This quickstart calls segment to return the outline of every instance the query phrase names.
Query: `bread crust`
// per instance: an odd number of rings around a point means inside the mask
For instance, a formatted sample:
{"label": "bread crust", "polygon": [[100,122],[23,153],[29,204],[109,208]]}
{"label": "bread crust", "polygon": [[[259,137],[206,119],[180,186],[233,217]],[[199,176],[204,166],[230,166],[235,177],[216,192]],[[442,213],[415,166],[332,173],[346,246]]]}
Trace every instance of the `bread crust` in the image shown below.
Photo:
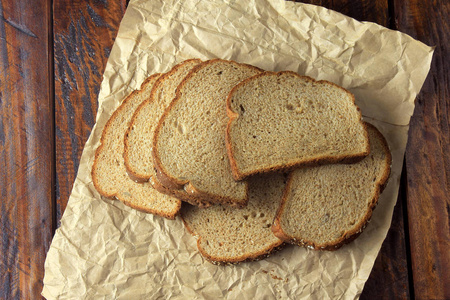
{"label": "bread crust", "polygon": [[[231,139],[231,130],[234,122],[239,118],[239,114],[232,110],[231,100],[236,90],[254,79],[269,75],[273,75],[280,76],[284,74],[289,74],[313,83],[320,84],[328,84],[336,87],[342,90],[351,96],[352,103],[355,104],[355,100],[354,95],[345,89],[331,82],[324,80],[317,81],[311,77],[303,76],[291,71],[284,71],[276,72],[266,71],[264,72],[250,77],[242,81],[231,90],[227,98],[226,103],[227,115],[229,118],[226,129],[225,139],[227,152],[229,159],[234,179],[238,181],[244,180],[250,176],[269,173],[279,171],[291,171],[299,167],[316,166],[323,164],[340,163],[354,163],[360,161],[368,155],[370,151],[370,146],[368,142],[365,151],[359,154],[351,155],[329,156],[325,156],[307,159],[300,159],[295,162],[280,165],[262,169],[258,169],[252,172],[244,172],[239,169],[235,157]],[[356,107],[359,114],[360,123],[364,128],[365,139],[369,141],[367,129],[365,124],[361,118],[361,110],[355,105]]]}
{"label": "bread crust", "polygon": [[196,234],[183,217],[183,213],[181,210],[180,217],[184,224],[188,232],[193,236],[197,238],[197,247],[202,256],[206,258],[210,263],[217,265],[231,265],[246,262],[256,261],[264,259],[277,252],[284,248],[285,244],[282,240],[280,240],[259,251],[252,253],[250,253],[236,257],[231,258],[227,257],[216,257],[208,254],[201,246],[202,237]]}
{"label": "bread crust", "polygon": [[144,89],[151,81],[160,76],[159,72],[158,74],[154,74],[147,78],[141,85],[140,90],[136,90],[126,97],[120,105],[114,112],[106,123],[101,136],[100,141],[100,146],[96,149],[93,164],[91,171],[91,174],[94,186],[101,196],[105,197],[112,200],[118,200],[126,205],[135,209],[143,212],[161,216],[170,219],[174,219],[178,214],[181,207],[181,202],[178,202],[174,211],[168,212],[159,211],[145,207],[136,205],[132,203],[121,197],[119,190],[113,193],[109,193],[103,189],[101,185],[98,181],[97,175],[95,171],[99,156],[103,150],[105,143],[105,134],[108,130],[111,125],[125,107],[126,103],[133,97],[142,92]]}
{"label": "bread crust", "polygon": [[[181,200],[189,203],[195,205],[202,207],[208,207],[214,204],[216,204],[221,200],[220,204],[226,204],[230,206],[234,206],[238,208],[242,208],[246,206],[247,202],[243,203],[233,202],[228,198],[223,197],[219,197],[200,190],[195,188],[190,182],[186,182],[186,184],[181,186],[173,185],[173,182],[167,179],[168,178],[165,174],[161,172],[156,168],[156,178],[152,178],[150,179],[155,188],[162,193],[173,196]],[[248,186],[246,184],[245,189],[246,198],[248,198]]]}
{"label": "bread crust", "polygon": [[372,128],[381,142],[386,155],[386,163],[384,168],[384,172],[376,184],[374,195],[369,204],[366,214],[356,225],[353,230],[347,231],[338,239],[333,242],[321,244],[317,244],[311,241],[305,239],[299,240],[294,237],[288,235],[283,229],[281,225],[281,216],[285,208],[288,196],[292,183],[293,173],[290,174],[283,195],[283,197],[272,226],[272,231],[275,236],[288,243],[294,244],[316,250],[324,250],[333,251],[338,249],[345,244],[349,243],[358,237],[366,227],[370,220],[373,212],[378,202],[379,196],[386,186],[391,172],[392,157],[386,140],[376,127],[369,123],[364,122],[368,128]]}
{"label": "bread crust", "polygon": [[169,189],[163,186],[158,180],[158,179],[152,176],[149,181],[153,188],[154,188],[161,193],[177,198],[182,201],[185,202],[204,208],[211,206],[210,202],[205,202],[200,199],[196,197],[191,196],[183,190],[175,190]]}
{"label": "bread crust", "polygon": [[133,167],[130,160],[129,153],[130,144],[129,143],[128,138],[133,126],[135,125],[138,116],[140,112],[145,106],[154,101],[160,86],[166,79],[171,76],[175,73],[181,68],[185,65],[192,62],[196,62],[200,63],[202,60],[194,58],[186,60],[176,65],[168,72],[160,76],[155,83],[150,93],[149,99],[141,103],[138,107],[134,113],[130,122],[127,130],[124,136],[124,155],[123,153],[124,163],[128,174],[131,179],[136,182],[148,182],[151,176],[149,173],[141,172]]}
{"label": "bread crust", "polygon": [[239,207],[244,207],[248,200],[248,184],[246,184],[246,193],[244,201],[237,199],[231,199],[227,197],[222,197],[208,193],[197,188],[188,180],[181,180],[172,176],[165,168],[161,161],[158,151],[158,146],[159,133],[168,115],[181,98],[181,91],[188,81],[200,70],[218,61],[224,61],[241,66],[245,66],[252,69],[264,71],[256,67],[246,64],[238,63],[234,61],[228,61],[220,59],[213,59],[201,63],[194,67],[189,73],[181,82],[177,89],[175,97],[171,103],[164,112],[156,127],[152,145],[152,155],[158,181],[165,187],[170,190],[184,190],[194,197],[200,198],[204,203],[215,204],[224,204],[235,205]]}

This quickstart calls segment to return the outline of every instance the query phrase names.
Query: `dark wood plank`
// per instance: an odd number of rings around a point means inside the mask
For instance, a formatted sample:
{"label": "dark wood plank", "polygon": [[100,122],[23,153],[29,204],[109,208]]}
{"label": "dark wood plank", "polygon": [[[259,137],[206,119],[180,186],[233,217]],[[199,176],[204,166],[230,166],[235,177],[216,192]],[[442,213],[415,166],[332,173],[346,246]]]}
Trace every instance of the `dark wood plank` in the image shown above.
{"label": "dark wood plank", "polygon": [[382,0],[378,1],[374,0],[354,1],[350,0],[305,0],[297,1],[294,2],[299,2],[317,5],[325,7],[341,13],[348,16],[353,18],[359,21],[367,21],[374,22],[381,25],[388,27],[389,25],[389,11],[388,0]]}
{"label": "dark wood plank", "polygon": [[410,279],[408,267],[408,254],[405,229],[405,222],[404,215],[406,212],[405,194],[407,190],[402,187],[406,185],[405,169],[403,170],[401,182],[401,186],[396,206],[395,205],[391,226],[377,258],[369,278],[365,285],[363,292],[360,298],[361,300],[370,299],[410,299]]}
{"label": "dark wood plank", "polygon": [[[404,194],[400,193],[397,204],[395,208],[391,227],[385,240],[375,263],[373,269],[361,295],[361,299],[404,299],[409,298],[408,265],[408,254],[405,242],[405,221],[403,217],[403,209],[405,205],[405,198]],[[370,21],[386,27],[391,27],[391,23],[389,1],[376,1],[322,0],[301,1],[301,2],[319,5],[329,8],[361,21]]]}
{"label": "dark wood plank", "polygon": [[55,64],[55,122],[56,144],[56,210],[58,223],[64,211],[77,173],[80,157],[85,143],[95,122],[95,118],[97,110],[97,99],[104,69],[121,21],[126,9],[126,1],[101,0],[77,1],[54,0],[53,16]]}
{"label": "dark wood plank", "polygon": [[0,240],[0,299],[39,299],[43,285],[44,265],[45,255],[50,245],[53,229],[52,207],[53,167],[53,119],[52,58],[49,46],[51,7],[51,0],[40,0],[30,1],[26,0],[6,1],[0,0],[0,185],[1,189],[0,212],[0,231],[2,236]]}
{"label": "dark wood plank", "polygon": [[414,294],[417,299],[450,299],[450,230],[449,225],[450,199],[448,195],[450,191],[449,118],[450,97],[449,90],[449,82],[450,66],[449,59],[450,47],[448,42],[450,29],[449,22],[450,1],[443,1],[395,0],[396,25],[399,30],[412,36],[427,44],[436,46],[430,73],[416,101],[415,111],[410,123],[409,140],[406,153],[407,183],[407,200],[411,253],[412,268],[414,284]]}

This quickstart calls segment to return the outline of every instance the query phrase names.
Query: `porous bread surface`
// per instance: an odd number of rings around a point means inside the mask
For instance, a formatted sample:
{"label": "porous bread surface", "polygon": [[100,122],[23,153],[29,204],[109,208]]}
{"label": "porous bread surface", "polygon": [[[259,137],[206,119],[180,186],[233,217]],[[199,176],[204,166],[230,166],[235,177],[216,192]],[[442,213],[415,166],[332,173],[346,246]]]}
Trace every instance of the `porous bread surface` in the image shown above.
{"label": "porous bread surface", "polygon": [[281,200],[286,178],[281,173],[262,176],[255,176],[249,180],[249,201],[245,208],[239,209],[217,205],[204,209],[193,206],[182,206],[181,216],[188,230],[194,235],[198,236],[198,248],[201,254],[210,261],[222,263],[233,263],[262,258],[282,246],[282,241],[273,235],[270,228]]}
{"label": "porous bread surface", "polygon": [[355,104],[353,95],[344,89],[330,82],[320,81],[288,71],[275,73],[271,72],[265,72],[243,81],[233,89],[227,100],[227,108],[230,119],[228,123],[226,137],[229,158],[232,165],[234,178],[240,180],[252,174],[267,172],[275,170],[291,169],[296,166],[338,162],[343,160],[356,161],[362,158],[368,154],[369,146],[366,128],[361,120],[361,113]]}
{"label": "porous bread surface", "polygon": [[101,138],[101,145],[97,148],[92,169],[92,176],[94,185],[100,194],[109,198],[115,198],[121,201],[125,204],[139,210],[172,219],[174,219],[180,208],[181,203],[178,199],[159,193],[148,183],[143,184],[137,183],[130,179],[126,170],[123,159],[123,138],[129,122],[135,109],[148,97],[155,82],[159,77],[159,74],[150,77],[143,83],[139,91],[135,91],[125,99],[108,120],[103,130]]}
{"label": "porous bread surface", "polygon": [[145,101],[136,109],[125,135],[124,161],[129,174],[134,180],[141,181],[149,181],[151,177],[155,175],[151,150],[153,137],[156,126],[163,113],[175,96],[176,88],[192,68],[202,61],[198,59],[191,59],[182,62],[173,67],[170,71],[160,77],[156,82],[147,101]]}
{"label": "porous bread surface", "polygon": [[158,170],[159,181],[165,186],[172,189],[183,189],[205,201],[242,206],[247,202],[247,182],[237,182],[233,179],[230,166],[227,157],[224,135],[227,120],[226,109],[226,98],[231,88],[244,79],[261,72],[261,70],[255,67],[230,61],[216,59],[201,63],[192,70],[182,82],[177,90],[177,96],[163,115],[155,132],[153,144],[154,165]]}
{"label": "porous bread surface", "polygon": [[338,164],[298,169],[292,172],[288,181],[283,200],[274,223],[273,230],[278,237],[288,242],[316,249],[333,250],[354,239],[361,233],[370,218],[375,207],[382,189],[386,183],[390,173],[391,157],[387,144],[384,138],[374,126],[368,124],[368,129],[371,147],[370,154],[358,163],[350,164]]}

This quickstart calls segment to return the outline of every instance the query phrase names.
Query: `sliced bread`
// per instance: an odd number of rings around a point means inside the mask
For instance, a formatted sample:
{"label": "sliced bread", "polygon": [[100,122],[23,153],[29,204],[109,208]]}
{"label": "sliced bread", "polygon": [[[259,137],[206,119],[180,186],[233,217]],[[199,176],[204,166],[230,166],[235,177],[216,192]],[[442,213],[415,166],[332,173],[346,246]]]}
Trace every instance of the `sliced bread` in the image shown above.
{"label": "sliced bread", "polygon": [[265,72],[245,80],[233,88],[227,99],[227,111],[229,119],[226,131],[226,144],[234,178],[241,181],[250,175],[278,170],[289,170],[299,166],[343,162],[354,162],[361,159],[369,153],[369,145],[366,128],[361,119],[361,114],[354,102],[354,96],[346,90],[332,83],[325,81],[320,81],[288,71],[278,72]]}
{"label": "sliced bread", "polygon": [[189,205],[183,206],[180,214],[189,232],[198,237],[197,244],[200,253],[212,263],[223,264],[260,259],[265,257],[275,250],[279,249],[283,244],[281,240],[274,236],[271,230],[272,221],[281,200],[286,178],[280,174],[272,174],[264,176],[257,176],[249,179],[249,202],[245,208],[239,209],[217,205],[204,209]]}
{"label": "sliced bread", "polygon": [[115,198],[123,202],[124,204],[139,210],[172,219],[174,219],[180,209],[181,203],[178,199],[157,192],[149,183],[143,184],[137,183],[130,179],[128,175],[124,164],[123,155],[124,144],[123,143],[124,135],[135,109],[144,101],[148,98],[154,84],[160,75],[152,75],[141,85],[141,89],[130,94],[116,110],[107,122],[102,133],[100,146],[96,149],[92,172],[93,183],[98,192],[104,197]]}
{"label": "sliced bread", "polygon": [[235,205],[241,207],[246,205],[248,199],[246,182],[237,182],[233,179],[231,169],[227,157],[224,135],[227,120],[226,109],[226,99],[229,92],[236,84],[245,79],[261,72],[257,67],[219,59],[215,59],[198,64],[186,77],[177,88],[176,96],[161,118],[155,131],[152,152],[159,182],[167,188],[175,190],[184,190],[195,197],[211,203]]}
{"label": "sliced bread", "polygon": [[380,194],[386,183],[390,173],[391,157],[386,141],[380,132],[373,125],[367,124],[371,147],[369,156],[354,164],[339,164],[297,169],[290,174],[282,202],[276,216],[272,229],[275,235],[284,241],[318,250],[334,250],[356,238],[363,230],[368,222],[377,203]]}
{"label": "sliced bread", "polygon": [[150,182],[155,189],[162,193],[170,195],[187,202],[203,207],[209,205],[198,198],[191,196],[183,190],[175,190],[166,188],[157,181],[151,153],[152,142],[156,126],[163,113],[172,101],[175,96],[177,86],[185,77],[193,67],[199,64],[202,61],[198,59],[189,59],[175,66],[168,72],[162,75],[155,83],[148,100],[143,102],[137,109],[134,114],[125,135],[124,144],[124,160],[129,176],[134,180],[138,182]]}
{"label": "sliced bread", "polygon": [[211,206],[211,204],[209,201],[205,201],[199,198],[194,195],[188,193],[184,190],[175,189],[171,189],[164,186],[160,183],[157,176],[152,176],[149,180],[149,182],[153,188],[160,192],[161,193],[172,196],[183,201],[199,207],[204,208]]}
{"label": "sliced bread", "polygon": [[149,97],[148,101],[144,101],[136,110],[133,115],[125,136],[124,143],[125,143],[124,156],[125,165],[130,175],[134,180],[144,182],[149,181],[155,174],[151,152],[151,146],[155,128],[164,111],[169,105],[175,96],[176,88],[193,67],[202,62],[198,59],[190,59],[176,65],[168,72],[162,75],[155,83]]}

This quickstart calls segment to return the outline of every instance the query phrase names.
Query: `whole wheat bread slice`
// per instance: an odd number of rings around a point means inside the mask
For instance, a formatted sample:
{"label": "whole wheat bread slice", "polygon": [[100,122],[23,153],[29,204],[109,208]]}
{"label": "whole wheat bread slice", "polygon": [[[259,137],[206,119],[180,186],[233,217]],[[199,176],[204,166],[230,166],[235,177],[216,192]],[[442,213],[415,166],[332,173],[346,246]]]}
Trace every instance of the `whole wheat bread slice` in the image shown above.
{"label": "whole wheat bread slice", "polygon": [[165,217],[170,219],[174,219],[180,209],[181,203],[178,199],[159,193],[148,183],[143,184],[135,182],[129,178],[123,161],[124,135],[135,109],[144,101],[148,98],[154,84],[160,75],[151,75],[141,86],[141,89],[130,94],[116,110],[107,122],[102,133],[100,146],[96,149],[92,172],[93,183],[98,192],[104,197],[115,198],[121,201],[126,205],[142,211]]}
{"label": "whole wheat bread slice", "polygon": [[227,157],[224,135],[227,120],[226,111],[226,99],[229,92],[236,84],[245,79],[262,71],[255,67],[230,61],[216,59],[201,63],[192,70],[181,83],[177,89],[176,97],[164,113],[156,128],[153,143],[153,156],[159,182],[164,186],[170,189],[184,190],[203,201],[213,203],[245,206],[248,199],[246,182],[237,182],[233,179],[231,169]]}
{"label": "whole wheat bread slice", "polygon": [[194,195],[188,193],[184,190],[176,189],[171,189],[164,186],[160,183],[157,176],[152,176],[149,180],[149,182],[153,188],[162,193],[167,195],[172,196],[183,201],[199,207],[204,208],[211,206],[211,203],[208,201],[203,201],[205,200],[199,198]]}
{"label": "whole wheat bread slice", "polygon": [[369,155],[358,163],[352,164],[339,164],[297,169],[290,174],[282,202],[276,216],[272,230],[276,236],[287,242],[319,250],[334,250],[355,239],[363,230],[368,222],[377,203],[379,196],[387,181],[390,173],[391,157],[386,141],[380,132],[373,126],[368,124],[368,128],[371,147]]}
{"label": "whole wheat bread slice", "polygon": [[283,242],[271,233],[271,224],[281,200],[286,180],[286,177],[280,174],[272,174],[264,176],[257,176],[249,179],[249,202],[245,208],[238,209],[216,205],[205,209],[187,205],[181,209],[181,216],[187,228],[193,235],[198,237],[197,244],[200,253],[211,262],[217,264],[226,264],[259,259],[265,257],[282,246]]}
{"label": "whole wheat bread slice", "polygon": [[172,101],[175,96],[176,88],[193,67],[202,62],[198,59],[191,59],[182,62],[176,65],[168,72],[160,76],[155,83],[148,99],[141,104],[134,113],[124,139],[125,146],[124,151],[124,157],[125,165],[131,177],[136,181],[147,182],[155,173],[151,153],[151,149],[154,132],[156,126],[163,113]]}
{"label": "whole wheat bread slice", "polygon": [[231,91],[227,100],[227,111],[229,119],[226,131],[226,139],[228,154],[232,168],[234,178],[240,181],[253,174],[269,172],[276,170],[289,170],[299,166],[343,162],[354,162],[361,159],[367,155],[369,150],[367,131],[362,121],[359,109],[354,103],[354,96],[344,89],[332,83],[325,81],[320,81],[288,71],[278,72],[265,72],[244,80]]}
{"label": "whole wheat bread slice", "polygon": [[183,190],[169,189],[160,184],[155,177],[156,175],[151,152],[152,146],[152,142],[156,126],[163,113],[172,101],[175,96],[177,86],[186,76],[193,67],[199,64],[202,61],[198,59],[189,59],[176,65],[168,72],[164,74],[156,81],[151,92],[148,100],[143,102],[136,110],[133,116],[125,135],[124,144],[124,160],[129,176],[134,180],[138,182],[150,182],[155,189],[162,193],[173,196],[184,201],[201,206],[208,206],[208,204],[195,197],[191,196]]}

